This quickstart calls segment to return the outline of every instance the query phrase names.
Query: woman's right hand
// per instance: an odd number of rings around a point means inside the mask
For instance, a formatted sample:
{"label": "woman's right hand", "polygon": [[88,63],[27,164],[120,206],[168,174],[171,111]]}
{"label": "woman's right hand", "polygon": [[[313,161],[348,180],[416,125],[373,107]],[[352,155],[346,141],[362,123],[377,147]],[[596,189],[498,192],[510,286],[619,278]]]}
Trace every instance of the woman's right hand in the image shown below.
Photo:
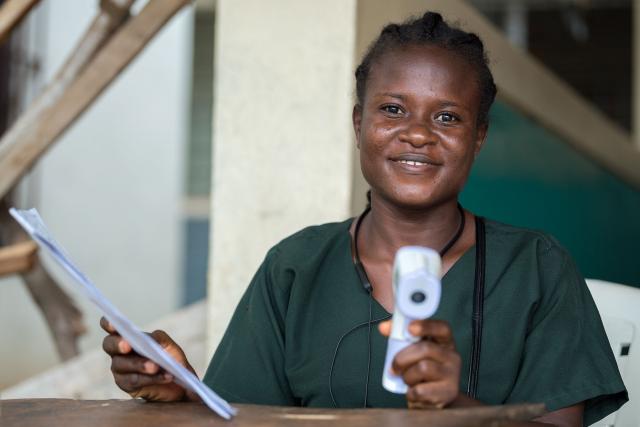
{"label": "woman's right hand", "polygon": [[[197,396],[174,382],[172,375],[160,368],[157,364],[133,351],[129,343],[122,338],[106,318],[102,317],[99,324],[108,334],[103,341],[103,349],[112,359],[111,369],[117,386],[135,398],[139,397],[151,401],[167,401],[198,400]],[[194,370],[189,363],[183,351],[164,331],[156,330],[150,334],[176,361],[195,374]]]}

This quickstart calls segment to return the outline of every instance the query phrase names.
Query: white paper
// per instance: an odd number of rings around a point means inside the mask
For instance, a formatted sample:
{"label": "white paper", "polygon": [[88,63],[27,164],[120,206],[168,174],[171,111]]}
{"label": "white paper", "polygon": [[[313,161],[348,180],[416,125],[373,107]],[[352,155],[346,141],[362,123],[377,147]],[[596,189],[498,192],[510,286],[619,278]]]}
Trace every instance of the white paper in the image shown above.
{"label": "white paper", "polygon": [[177,383],[197,394],[207,406],[224,418],[229,420],[238,411],[203,383],[191,372],[177,362],[154,340],[149,336],[141,331],[116,308],[111,302],[107,300],[93,283],[73,264],[68,256],[52,237],[41,218],[36,209],[22,210],[11,208],[10,213],[41,247],[51,254],[54,260],[60,264],[79,285],[88,298],[100,309],[106,318],[137,353],[152,360],[172,375]]}

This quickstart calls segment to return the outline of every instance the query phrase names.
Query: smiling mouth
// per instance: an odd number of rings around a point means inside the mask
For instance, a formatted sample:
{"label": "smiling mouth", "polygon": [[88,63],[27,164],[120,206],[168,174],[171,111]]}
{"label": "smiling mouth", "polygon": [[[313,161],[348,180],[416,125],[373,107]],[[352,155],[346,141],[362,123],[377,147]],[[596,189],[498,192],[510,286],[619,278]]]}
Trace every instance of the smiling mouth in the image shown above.
{"label": "smiling mouth", "polygon": [[390,160],[396,163],[414,168],[421,168],[437,166],[441,166],[443,164],[430,157],[423,154],[407,153],[396,156],[391,157]]}
{"label": "smiling mouth", "polygon": [[394,162],[395,162],[412,166],[421,166],[432,165],[433,163],[419,161],[405,160],[394,160]]}

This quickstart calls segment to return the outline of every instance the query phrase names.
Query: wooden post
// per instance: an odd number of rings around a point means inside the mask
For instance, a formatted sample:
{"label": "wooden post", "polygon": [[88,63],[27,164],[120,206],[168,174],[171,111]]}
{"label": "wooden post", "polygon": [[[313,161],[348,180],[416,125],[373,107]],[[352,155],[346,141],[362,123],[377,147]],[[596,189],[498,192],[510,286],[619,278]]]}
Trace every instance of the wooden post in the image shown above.
{"label": "wooden post", "polygon": [[[82,314],[71,299],[47,271],[36,252],[37,246],[35,242],[30,241],[24,232],[6,212],[11,203],[11,192],[2,195],[3,201],[0,205],[4,211],[0,213],[0,225],[8,237],[3,243],[9,247],[0,250],[4,254],[5,260],[0,254],[0,274],[20,273],[27,288],[46,320],[61,359],[66,360],[79,354],[77,338],[86,331]],[[100,10],[68,59],[58,72],[52,82],[18,119],[0,141],[0,155],[29,136],[33,129],[50,107],[56,102],[109,38],[123,23],[129,17],[129,9],[135,0],[100,0]],[[32,247],[34,252],[28,253]]]}
{"label": "wooden post", "polygon": [[40,0],[7,0],[0,8],[0,44],[4,42],[11,32],[14,27],[19,24],[22,20],[35,5],[39,3]]}
{"label": "wooden post", "polygon": [[23,138],[13,141],[12,145],[0,147],[0,196],[5,194],[51,145],[97,98],[106,88],[137,55],[173,15],[190,2],[189,0],[155,0],[147,3],[142,11],[126,23],[107,43],[96,55],[59,99],[41,114]]}
{"label": "wooden post", "polygon": [[20,273],[28,271],[33,265],[36,258],[37,244],[32,241],[27,241],[0,248],[0,277],[7,275]]}
{"label": "wooden post", "polygon": [[[33,135],[34,130],[42,120],[47,110],[59,100],[71,84],[104,44],[129,16],[129,9],[135,0],[100,0],[101,9],[79,42],[71,55],[58,72],[53,80],[4,135],[0,141],[0,158],[23,141]],[[9,188],[5,191],[0,191],[0,197],[4,197]],[[20,177],[26,170],[16,172]]]}

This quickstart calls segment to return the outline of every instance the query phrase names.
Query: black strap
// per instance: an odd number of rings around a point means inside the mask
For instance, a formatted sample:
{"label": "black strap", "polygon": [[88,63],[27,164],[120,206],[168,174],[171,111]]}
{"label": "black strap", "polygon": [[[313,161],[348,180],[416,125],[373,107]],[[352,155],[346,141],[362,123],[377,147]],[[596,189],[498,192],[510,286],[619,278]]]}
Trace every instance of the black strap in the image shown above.
{"label": "black strap", "polygon": [[484,218],[477,216],[475,217],[476,233],[476,255],[472,323],[472,329],[473,337],[469,369],[467,395],[472,398],[477,398],[478,381],[483,322],[484,288],[485,278],[486,256],[485,227]]}

